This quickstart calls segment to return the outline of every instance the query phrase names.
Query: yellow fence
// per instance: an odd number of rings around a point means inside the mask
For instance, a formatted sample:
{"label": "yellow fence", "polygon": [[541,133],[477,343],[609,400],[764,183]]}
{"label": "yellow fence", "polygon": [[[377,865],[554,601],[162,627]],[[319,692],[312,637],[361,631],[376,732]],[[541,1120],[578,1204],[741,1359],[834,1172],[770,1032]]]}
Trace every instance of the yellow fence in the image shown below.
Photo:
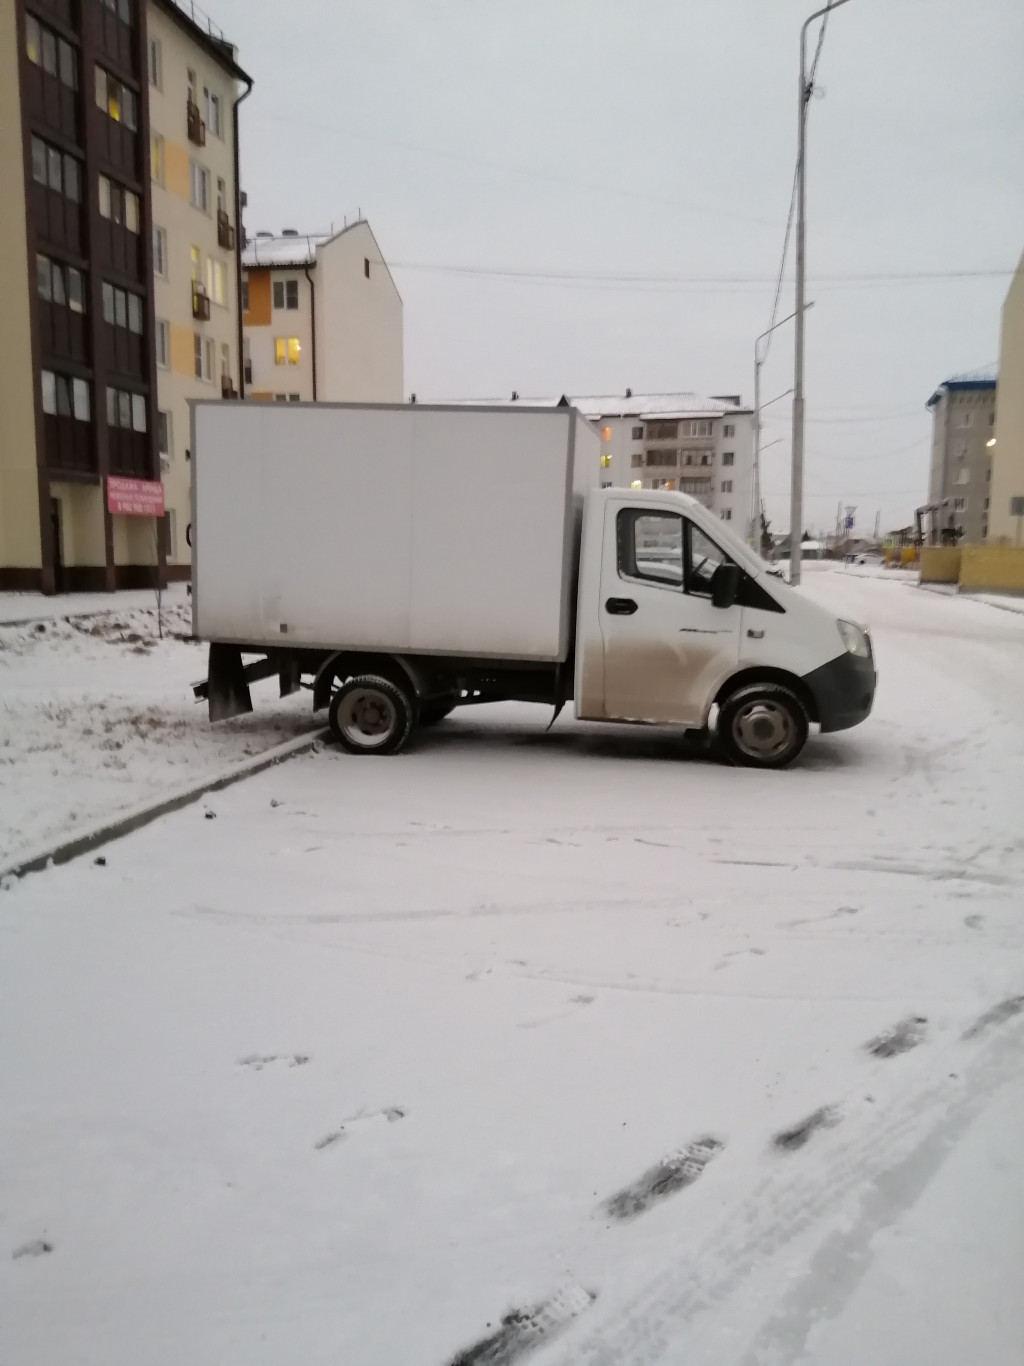
{"label": "yellow fence", "polygon": [[1010,546],[969,546],[963,548],[959,580],[960,590],[967,592],[1001,592],[1015,594],[1024,594],[1024,549]]}
{"label": "yellow fence", "polygon": [[925,546],[920,549],[920,583],[958,583],[960,578],[962,550],[958,547]]}

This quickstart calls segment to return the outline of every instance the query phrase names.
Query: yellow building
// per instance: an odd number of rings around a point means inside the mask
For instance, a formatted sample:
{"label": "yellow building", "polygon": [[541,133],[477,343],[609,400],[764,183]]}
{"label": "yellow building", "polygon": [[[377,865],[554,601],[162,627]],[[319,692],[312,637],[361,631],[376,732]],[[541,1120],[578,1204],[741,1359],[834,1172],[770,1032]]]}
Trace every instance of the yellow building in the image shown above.
{"label": "yellow building", "polygon": [[1024,256],[1022,256],[1003,305],[999,367],[999,388],[992,465],[990,504],[989,542],[1024,544],[1024,518],[1013,512],[1013,499],[1024,499]]}
{"label": "yellow building", "polygon": [[[241,391],[237,252],[232,238],[237,216],[237,104],[251,84],[224,38],[169,0],[11,0],[0,5],[0,160],[5,188],[0,224],[0,416],[0,588],[103,589],[154,583],[167,557],[172,575],[187,575],[188,474],[184,443],[186,396]],[[166,466],[165,517],[126,515],[110,481],[129,477],[151,490],[161,478],[161,443],[171,444]],[[192,370],[185,368],[186,345],[191,345]]]}

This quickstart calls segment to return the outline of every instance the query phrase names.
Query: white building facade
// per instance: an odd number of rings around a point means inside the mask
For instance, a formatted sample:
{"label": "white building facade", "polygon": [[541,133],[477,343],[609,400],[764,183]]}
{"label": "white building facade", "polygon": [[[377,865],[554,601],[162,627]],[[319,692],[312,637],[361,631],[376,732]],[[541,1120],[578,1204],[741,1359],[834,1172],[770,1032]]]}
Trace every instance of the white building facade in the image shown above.
{"label": "white building facade", "polygon": [[346,401],[399,403],[403,398],[403,308],[401,299],[369,224],[361,219],[332,235],[303,235],[290,230],[278,237],[259,232],[243,251],[243,356],[247,398],[268,401]]}
{"label": "white building facade", "polygon": [[705,397],[690,392],[633,395],[628,389],[623,395],[571,395],[566,398],[601,430],[601,482],[604,487],[664,488],[689,493],[721,519],[732,523],[734,531],[746,540],[751,533],[753,499],[754,411],[742,405],[739,396]]}

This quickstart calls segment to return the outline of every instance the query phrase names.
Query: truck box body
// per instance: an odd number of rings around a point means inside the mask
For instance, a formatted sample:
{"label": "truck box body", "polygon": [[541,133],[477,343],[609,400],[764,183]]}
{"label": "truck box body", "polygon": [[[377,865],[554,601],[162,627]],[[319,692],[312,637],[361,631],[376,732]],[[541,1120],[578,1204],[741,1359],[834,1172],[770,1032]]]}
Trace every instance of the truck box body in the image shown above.
{"label": "truck box body", "polygon": [[192,407],[193,633],[206,640],[267,647],[302,646],[546,662],[564,660],[570,650],[583,494],[599,482],[599,435],[573,408],[468,407],[198,402]]}

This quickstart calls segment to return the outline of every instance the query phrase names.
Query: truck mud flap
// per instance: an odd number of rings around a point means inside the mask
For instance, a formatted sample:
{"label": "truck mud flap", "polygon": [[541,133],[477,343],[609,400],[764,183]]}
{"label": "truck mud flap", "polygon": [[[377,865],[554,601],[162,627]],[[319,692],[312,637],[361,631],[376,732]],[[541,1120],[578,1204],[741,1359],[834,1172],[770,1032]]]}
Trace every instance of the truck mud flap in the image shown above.
{"label": "truck mud flap", "polygon": [[237,646],[215,643],[210,643],[207,690],[209,718],[212,723],[253,711],[252,701],[240,650]]}

